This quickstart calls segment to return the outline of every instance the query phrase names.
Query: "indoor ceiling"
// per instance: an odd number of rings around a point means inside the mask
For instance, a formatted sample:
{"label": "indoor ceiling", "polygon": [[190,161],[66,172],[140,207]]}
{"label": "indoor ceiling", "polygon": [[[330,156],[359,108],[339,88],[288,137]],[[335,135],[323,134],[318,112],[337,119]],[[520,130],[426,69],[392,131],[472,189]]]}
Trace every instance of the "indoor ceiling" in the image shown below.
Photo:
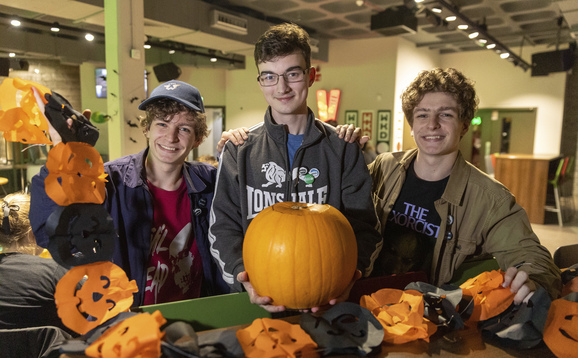
{"label": "indoor ceiling", "polygon": [[[272,23],[287,21],[294,22],[306,28],[315,39],[353,39],[395,35],[403,37],[421,47],[425,47],[446,53],[484,49],[479,43],[468,38],[469,31],[457,30],[457,25],[465,21],[482,28],[489,37],[506,46],[518,51],[538,45],[548,46],[551,50],[568,48],[568,43],[574,43],[578,33],[578,0],[426,0],[416,6],[413,0],[214,0],[202,0],[207,5],[241,17]],[[33,22],[46,23],[57,22],[72,29],[89,30],[104,33],[104,19],[103,0],[0,0],[0,20],[15,15]],[[244,51],[251,46],[249,40],[242,45],[231,36],[220,36],[216,42],[214,34],[204,34],[200,31],[190,31],[170,23],[145,20],[145,33],[157,39],[170,39],[184,44],[207,47],[229,53],[244,46]],[[372,31],[372,17],[387,10],[398,9],[405,5],[417,19],[417,26],[414,32],[406,26],[374,28],[385,25],[375,23]],[[450,11],[459,16],[457,21],[443,22]],[[443,12],[435,14],[439,19],[432,15],[431,10],[438,5]],[[188,1],[197,3],[201,0],[181,0],[184,4]],[[8,50],[0,47],[0,53]],[[165,0],[143,0],[147,2]]]}
{"label": "indoor ceiling", "polygon": [[417,32],[402,34],[405,38],[421,47],[437,48],[443,53],[475,50],[479,50],[480,46],[468,38],[468,32],[456,29],[461,20],[439,24],[425,8],[440,7],[443,11],[438,16],[443,19],[449,14],[448,8],[440,5],[447,4],[474,23],[487,26],[487,32],[507,47],[543,45],[555,47],[558,43],[562,46],[574,41],[578,35],[578,0],[425,0],[415,6],[414,0],[241,0],[218,0],[209,2],[254,16],[260,16],[265,19],[291,21],[313,30],[321,36],[332,38],[362,38],[382,36],[380,32],[371,30],[371,16],[389,8],[406,5],[413,8],[418,21]]}

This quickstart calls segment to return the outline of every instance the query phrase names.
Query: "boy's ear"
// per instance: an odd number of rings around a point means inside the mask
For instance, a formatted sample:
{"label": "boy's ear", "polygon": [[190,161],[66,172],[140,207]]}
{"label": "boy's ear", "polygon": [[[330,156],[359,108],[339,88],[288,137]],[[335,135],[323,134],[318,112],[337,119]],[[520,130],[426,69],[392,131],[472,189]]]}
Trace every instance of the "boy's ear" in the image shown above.
{"label": "boy's ear", "polygon": [[313,85],[313,84],[315,81],[316,75],[316,71],[315,67],[310,67],[309,72],[309,86]]}

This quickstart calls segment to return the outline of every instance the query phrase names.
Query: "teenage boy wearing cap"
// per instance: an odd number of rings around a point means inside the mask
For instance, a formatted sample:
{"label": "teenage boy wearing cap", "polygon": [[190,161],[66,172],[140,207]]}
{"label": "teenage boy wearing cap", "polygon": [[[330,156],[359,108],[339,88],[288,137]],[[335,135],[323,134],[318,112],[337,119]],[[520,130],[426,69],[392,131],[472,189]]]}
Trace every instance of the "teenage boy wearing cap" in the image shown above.
{"label": "teenage boy wearing cap", "polygon": [[[308,34],[299,26],[292,24],[283,24],[272,27],[262,35],[255,45],[255,60],[258,71],[257,83],[269,105],[263,121],[251,129],[243,145],[236,146],[231,142],[226,144],[219,166],[218,182],[212,209],[210,234],[211,252],[222,268],[224,280],[236,291],[247,290],[252,302],[272,312],[284,311],[285,307],[275,305],[271,298],[258,296],[251,286],[250,279],[244,269],[242,254],[243,237],[251,220],[262,210],[277,202],[288,201],[333,205],[345,215],[355,231],[358,244],[358,271],[354,277],[342,277],[352,285],[359,276],[369,274],[381,246],[381,238],[376,228],[378,224],[371,197],[371,180],[359,146],[339,139],[333,127],[318,120],[307,106],[308,91],[315,81],[315,70],[311,65],[311,52]],[[348,297],[349,290],[330,302],[335,303]],[[318,307],[311,307],[311,311],[317,311]]]}
{"label": "teenage boy wearing cap", "polygon": [[[216,178],[216,168],[203,163],[185,161],[190,151],[201,143],[208,133],[202,98],[198,90],[187,83],[173,80],[159,85],[138,108],[147,111],[140,124],[148,143],[148,147],[139,153],[122,157],[104,164],[107,176],[105,206],[113,219],[119,237],[112,262],[123,268],[129,278],[137,282],[139,291],[135,296],[134,306],[169,302],[229,292],[227,285],[223,282],[209,252],[207,236],[210,210]],[[32,179],[32,197],[39,204],[32,208],[30,215],[31,223],[39,245],[46,246],[49,241],[44,228],[47,219],[56,205],[46,194],[43,184],[48,172],[44,166],[39,174]]]}

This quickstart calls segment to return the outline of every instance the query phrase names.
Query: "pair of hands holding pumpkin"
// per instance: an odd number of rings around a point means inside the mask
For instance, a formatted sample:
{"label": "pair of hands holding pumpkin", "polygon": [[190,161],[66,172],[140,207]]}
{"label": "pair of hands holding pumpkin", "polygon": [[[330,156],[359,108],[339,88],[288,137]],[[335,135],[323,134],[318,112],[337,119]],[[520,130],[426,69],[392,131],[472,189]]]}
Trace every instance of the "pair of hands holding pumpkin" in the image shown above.
{"label": "pair of hands holding pumpkin", "polygon": [[[504,281],[502,285],[505,288],[509,287],[511,292],[515,293],[514,304],[528,303],[536,288],[533,282],[529,281],[529,276],[527,272],[520,270],[516,267],[510,267],[505,271]],[[242,283],[249,294],[252,303],[259,305],[271,312],[276,312],[283,311],[285,307],[271,305],[271,298],[258,296],[250,283],[249,278],[246,272],[242,272],[237,277],[238,281]],[[337,125],[336,130],[339,137],[345,141],[351,143],[357,142],[361,148],[370,138],[366,136],[360,136],[362,130],[352,125]],[[217,145],[217,149],[220,155],[226,142],[230,140],[233,144],[238,145],[243,144],[248,137],[249,128],[244,127],[223,132],[221,138]],[[330,302],[331,305],[346,300],[355,281],[361,277],[361,272],[356,272],[356,274],[347,290],[338,298]],[[312,313],[317,311],[321,308],[311,308]]]}

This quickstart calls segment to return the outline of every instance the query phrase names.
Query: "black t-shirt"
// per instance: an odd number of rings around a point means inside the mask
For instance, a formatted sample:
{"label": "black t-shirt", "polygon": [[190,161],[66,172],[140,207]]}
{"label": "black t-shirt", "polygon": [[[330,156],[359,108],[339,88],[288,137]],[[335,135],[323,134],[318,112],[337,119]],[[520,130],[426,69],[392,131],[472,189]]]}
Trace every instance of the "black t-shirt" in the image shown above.
{"label": "black t-shirt", "polygon": [[396,274],[414,271],[423,271],[429,274],[433,252],[441,221],[439,215],[435,209],[434,202],[441,198],[450,176],[438,181],[428,181],[418,178],[414,169],[414,164],[412,160],[400,194],[396,201],[387,221],[383,235],[384,245],[374,269],[374,275],[381,275]]}

